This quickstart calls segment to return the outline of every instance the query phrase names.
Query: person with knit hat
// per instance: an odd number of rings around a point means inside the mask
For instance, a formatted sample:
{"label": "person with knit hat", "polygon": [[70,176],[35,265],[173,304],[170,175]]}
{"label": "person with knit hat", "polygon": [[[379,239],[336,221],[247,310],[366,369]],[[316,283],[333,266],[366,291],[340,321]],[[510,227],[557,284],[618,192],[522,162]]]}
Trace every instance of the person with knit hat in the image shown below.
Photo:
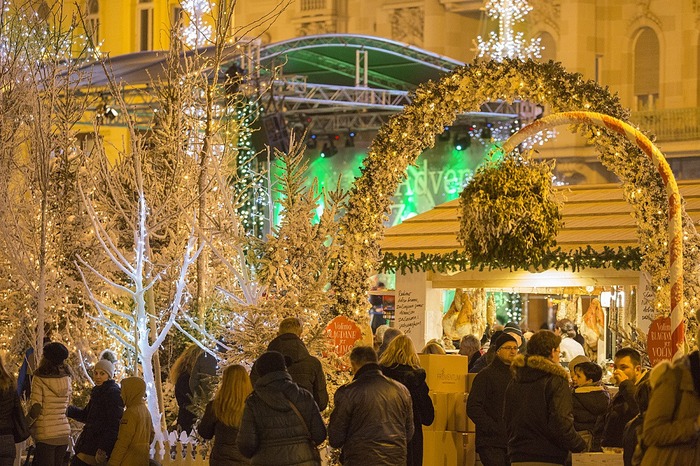
{"label": "person with knit hat", "polygon": [[71,386],[72,371],[65,362],[69,355],[68,349],[62,344],[58,342],[50,342],[44,346],[41,359],[32,379],[29,416],[32,427],[32,436],[35,443],[34,464],[45,466],[61,466],[69,444],[71,429],[66,413],[72,391]]}
{"label": "person with knit hat", "polygon": [[82,431],[76,442],[74,449],[75,454],[71,462],[72,466],[96,465],[106,462],[111,453],[117,438],[120,422],[123,414],[124,406],[119,385],[113,380],[114,372],[114,365],[109,359],[100,359],[95,365],[93,371],[93,378],[95,385],[92,389],[87,405],[83,408],[70,405],[66,413],[68,417],[84,424]]}
{"label": "person with knit hat", "polygon": [[254,384],[254,391],[246,400],[236,443],[241,454],[251,460],[251,464],[268,466],[291,465],[316,466],[320,465],[320,457],[317,447],[326,439],[326,429],[317,404],[309,391],[298,386],[287,371],[285,359],[282,353],[275,351],[267,351],[258,358],[255,365],[259,377]]}
{"label": "person with knit hat", "polygon": [[503,418],[503,407],[506,389],[512,378],[510,366],[518,351],[519,346],[517,340],[509,333],[500,332],[489,348],[495,356],[490,364],[478,373],[473,381],[472,388],[467,399],[467,414],[476,426],[476,449],[484,466],[500,466],[509,464],[507,452],[507,436],[505,424]]}

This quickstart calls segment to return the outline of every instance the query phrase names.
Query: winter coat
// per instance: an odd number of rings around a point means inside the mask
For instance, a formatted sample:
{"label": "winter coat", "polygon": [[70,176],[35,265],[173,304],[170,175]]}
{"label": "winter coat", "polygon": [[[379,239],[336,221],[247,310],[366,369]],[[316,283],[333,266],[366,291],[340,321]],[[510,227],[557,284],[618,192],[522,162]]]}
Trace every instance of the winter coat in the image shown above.
{"label": "winter coat", "polygon": [[700,465],[700,435],[694,426],[700,412],[700,357],[697,350],[672,364],[667,362],[657,365],[652,372],[651,379],[652,392],[648,409],[645,414],[641,439],[646,449],[641,466],[662,465]]}
{"label": "winter coat", "polygon": [[605,417],[602,438],[602,446],[623,448],[623,434],[625,426],[639,413],[638,405],[634,398],[638,384],[648,379],[650,373],[646,371],[636,384],[631,380],[626,380],[621,383],[617,393],[612,399]]}
{"label": "winter coat", "polygon": [[18,400],[19,396],[13,388],[0,393],[0,436],[5,435],[13,435],[14,424],[12,415],[15,404]]}
{"label": "winter coat", "polygon": [[206,406],[204,414],[198,426],[197,430],[200,436],[205,439],[214,439],[213,447],[211,451],[209,464],[213,466],[234,466],[249,465],[251,462],[240,453],[236,444],[239,428],[224,423],[217,418],[211,401]]}
{"label": "winter coat", "polygon": [[426,382],[426,371],[420,368],[415,369],[407,365],[397,365],[390,367],[381,367],[382,373],[386,376],[404,385],[409,391],[411,398],[413,409],[414,434],[407,446],[407,466],[419,466],[422,464],[423,452],[423,442],[422,425],[428,426],[431,425],[434,419],[434,407],[431,399],[429,395],[429,388]]}
{"label": "winter coat", "polygon": [[82,453],[94,456],[98,449],[103,450],[109,457],[115,444],[124,408],[120,387],[115,381],[110,379],[101,385],[93,387],[87,406],[83,409],[72,406],[68,406],[67,416],[85,424],[80,435],[77,440],[74,448],[75,454]]}
{"label": "winter coat", "polygon": [[187,409],[192,403],[191,396],[193,395],[189,385],[190,377],[190,372],[183,371],[178,377],[175,384],[175,397],[177,402],[178,408],[177,424],[182,431],[191,432],[196,419],[196,415]]}
{"label": "winter coat", "polygon": [[[634,417],[626,426],[623,433],[623,462],[624,466],[633,466],[633,459],[635,451],[639,442],[639,436],[641,433],[644,420],[644,415],[641,413]],[[639,466],[639,462],[637,462],[635,466]]]}
{"label": "winter coat", "polygon": [[591,385],[574,388],[572,396],[574,423],[574,428],[578,431],[589,431],[592,435],[594,439],[592,444],[599,446],[602,435],[602,429],[604,420],[610,401],[610,396],[603,386],[599,385]]}
{"label": "winter coat", "polygon": [[[310,393],[293,382],[289,373],[285,371],[276,371],[259,378],[255,384],[253,393],[247,398],[237,440],[237,446],[244,457],[251,459],[251,464],[268,466],[293,465],[314,466],[318,464],[314,459],[314,453],[312,449],[321,444],[326,438],[326,429],[318,408]],[[305,427],[289,403],[292,402],[305,420]]]}
{"label": "winter coat", "polygon": [[352,382],[341,387],[335,393],[335,407],[330,417],[329,428],[329,444],[335,448],[342,448],[341,459],[343,466],[378,466],[382,465],[395,466],[407,464],[407,444],[414,435],[413,408],[410,393],[405,386],[382,375],[379,366],[373,363],[368,363],[361,367],[356,373]]}
{"label": "winter coat", "polygon": [[503,417],[503,407],[506,389],[512,378],[512,373],[509,365],[504,364],[497,355],[492,362],[477,374],[473,381],[472,388],[467,399],[467,414],[476,426],[476,447],[477,451],[484,447],[494,447],[506,449],[508,440],[505,423]]}
{"label": "winter coat", "polygon": [[[216,380],[217,361],[215,357],[204,351],[197,359],[190,374],[189,383],[190,394],[193,396],[204,395],[207,399],[215,386]],[[188,405],[191,403],[188,400]]]}
{"label": "winter coat", "polygon": [[146,385],[142,378],[130,377],[122,380],[121,395],[126,407],[120,423],[117,440],[109,460],[109,466],[148,466],[150,458],[150,445],[153,440],[154,434],[151,416],[146,405],[144,398],[146,391]]}
{"label": "winter coat", "polygon": [[482,369],[478,369],[477,362],[483,357],[485,357],[485,353],[483,356],[481,352],[477,351],[473,354],[473,355],[469,357],[468,366],[468,372],[471,373],[477,373]]}
{"label": "winter coat", "polygon": [[547,462],[557,464],[564,464],[569,452],[580,452],[586,450],[587,444],[574,429],[572,410],[572,397],[568,382],[568,374],[563,367],[542,356],[530,355],[517,355],[511,366],[515,376],[506,389],[504,408],[504,418],[508,435],[508,453],[511,462]]}
{"label": "winter coat", "polygon": [[31,396],[29,406],[37,404],[42,405],[42,412],[36,419],[32,426],[32,436],[35,442],[47,443],[53,445],[68,445],[71,429],[66,413],[72,391],[70,375],[62,367],[57,375],[52,375],[36,372],[32,380]]}
{"label": "winter coat", "polygon": [[[315,357],[310,355],[302,340],[296,334],[286,333],[278,336],[270,342],[266,351],[276,351],[291,359],[292,363],[287,369],[293,381],[302,388],[306,389],[311,393],[319,408],[322,411],[328,406],[328,395],[326,385],[326,378],[322,368],[321,362]],[[251,371],[251,380],[254,385],[259,377],[255,364]]]}

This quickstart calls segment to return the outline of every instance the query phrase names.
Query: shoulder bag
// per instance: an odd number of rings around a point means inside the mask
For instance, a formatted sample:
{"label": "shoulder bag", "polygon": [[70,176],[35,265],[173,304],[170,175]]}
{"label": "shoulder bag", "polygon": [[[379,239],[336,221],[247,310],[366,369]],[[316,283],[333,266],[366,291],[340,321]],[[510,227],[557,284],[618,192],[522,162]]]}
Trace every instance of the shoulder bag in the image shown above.
{"label": "shoulder bag", "polygon": [[306,422],[296,406],[289,400],[287,400],[290,406],[300,420],[305,429],[308,436],[308,440],[312,451],[314,461],[320,465],[321,463],[321,458],[320,453],[318,449],[314,443],[310,432],[306,423]]}

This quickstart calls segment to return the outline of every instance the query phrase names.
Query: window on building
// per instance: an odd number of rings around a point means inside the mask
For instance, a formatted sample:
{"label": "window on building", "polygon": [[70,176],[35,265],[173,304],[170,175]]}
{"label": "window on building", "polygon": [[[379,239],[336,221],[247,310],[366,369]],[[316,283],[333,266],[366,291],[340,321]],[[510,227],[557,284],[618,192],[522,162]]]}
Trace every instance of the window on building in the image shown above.
{"label": "window on building", "polygon": [[153,15],[154,5],[152,0],[138,0],[137,7],[137,19],[136,17],[138,37],[137,38],[139,51],[153,50]]}
{"label": "window on building", "polygon": [[646,27],[641,29],[634,46],[634,92],[636,103],[636,109],[639,111],[655,109],[659,98],[660,80],[660,47],[658,38],[656,34],[651,28]]}
{"label": "window on building", "polygon": [[100,39],[99,32],[99,27],[100,23],[99,16],[99,0],[87,0],[86,5],[86,15],[85,19],[86,27],[86,33],[91,39],[93,44],[97,45]]}
{"label": "window on building", "polygon": [[541,48],[542,46],[540,62],[556,61],[556,43],[554,37],[550,33],[546,32],[542,32],[539,36],[540,42]]}
{"label": "window on building", "polygon": [[185,15],[184,9],[178,4],[172,6],[171,11],[171,19],[170,17],[172,27],[176,30],[180,31],[184,27]]}

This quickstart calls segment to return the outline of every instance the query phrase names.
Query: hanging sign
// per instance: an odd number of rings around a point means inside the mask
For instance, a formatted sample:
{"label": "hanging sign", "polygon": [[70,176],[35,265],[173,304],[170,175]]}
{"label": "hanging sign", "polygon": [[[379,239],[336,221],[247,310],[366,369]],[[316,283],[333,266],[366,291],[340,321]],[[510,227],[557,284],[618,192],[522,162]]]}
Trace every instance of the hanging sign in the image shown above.
{"label": "hanging sign", "polygon": [[333,343],[333,351],[337,356],[342,357],[348,353],[354,346],[356,341],[362,339],[362,333],[360,328],[355,322],[344,316],[338,316],[330,321],[326,328],[326,333]]}
{"label": "hanging sign", "polygon": [[647,350],[651,365],[655,365],[663,360],[669,360],[673,357],[671,331],[671,321],[670,317],[662,317],[656,319],[650,324],[649,329],[647,343]]}

